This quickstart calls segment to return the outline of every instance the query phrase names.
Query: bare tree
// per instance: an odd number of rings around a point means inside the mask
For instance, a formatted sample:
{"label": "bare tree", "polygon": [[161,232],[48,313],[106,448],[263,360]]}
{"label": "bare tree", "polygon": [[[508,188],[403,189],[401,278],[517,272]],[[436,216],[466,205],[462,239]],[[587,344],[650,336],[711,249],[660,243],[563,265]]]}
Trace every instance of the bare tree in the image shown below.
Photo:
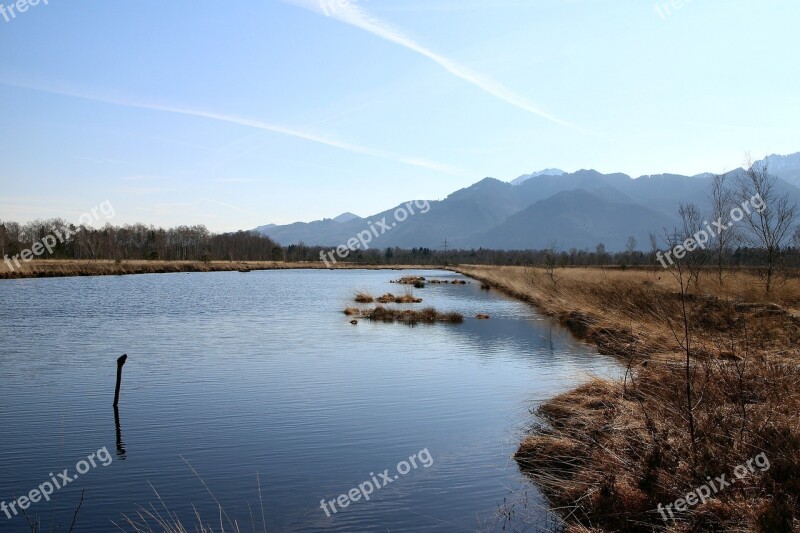
{"label": "bare tree", "polygon": [[[711,205],[711,219],[720,229],[736,206],[736,196],[734,191],[728,187],[726,175],[715,175],[712,180],[709,198]],[[717,270],[719,285],[722,286],[724,282],[723,278],[725,259],[730,253],[731,248],[739,238],[738,233],[735,226],[731,226],[716,235],[711,246]]]}
{"label": "bare tree", "polygon": [[679,234],[683,237],[683,242],[675,245],[682,247],[686,252],[685,256],[680,259],[681,263],[685,266],[689,283],[693,282],[696,290],[698,288],[702,271],[708,260],[708,255],[703,247],[710,237],[705,227],[702,215],[694,204],[680,204],[679,211],[682,227]]}
{"label": "bare tree", "polygon": [[634,254],[636,253],[638,244],[634,236],[629,236],[626,242],[626,249],[627,263],[631,265],[634,261]]}
{"label": "bare tree", "polygon": [[649,237],[651,252],[650,262],[655,265],[656,259],[659,249],[657,239],[657,235],[653,232],[649,233]]}
{"label": "bare tree", "polygon": [[601,266],[605,264],[607,254],[606,249],[604,243],[599,243],[596,247],[595,252],[597,257],[597,261]]}
{"label": "bare tree", "polygon": [[664,317],[677,343],[685,355],[685,383],[687,420],[692,449],[692,468],[696,466],[697,456],[696,426],[694,416],[694,404],[692,350],[692,334],[690,324],[690,313],[688,307],[689,292],[692,276],[688,261],[688,257],[692,257],[690,250],[687,257],[685,246],[690,234],[686,229],[693,216],[693,206],[680,205],[680,210],[684,228],[680,230],[674,227],[672,232],[665,229],[664,239],[669,250],[674,252],[674,261],[670,261],[671,267],[669,271],[679,284],[680,310],[680,325],[676,325],[671,315],[667,312]]}
{"label": "bare tree", "polygon": [[546,273],[554,285],[557,285],[558,279],[555,274],[556,263],[559,252],[555,241],[551,241],[548,245],[548,247],[545,251],[544,258],[544,268]]}
{"label": "bare tree", "polygon": [[768,295],[774,286],[776,276],[782,264],[784,249],[791,238],[798,215],[797,204],[791,201],[788,194],[781,194],[776,188],[777,178],[769,175],[766,163],[753,163],[748,161],[748,167],[740,182],[739,193],[741,205],[734,208],[730,215],[733,221],[741,217],[748,230],[742,234],[744,241],[760,251],[759,258],[762,267],[759,272]]}
{"label": "bare tree", "polygon": [[629,236],[626,242],[626,251],[630,254],[632,254],[636,252],[638,244],[637,241],[634,236]]}

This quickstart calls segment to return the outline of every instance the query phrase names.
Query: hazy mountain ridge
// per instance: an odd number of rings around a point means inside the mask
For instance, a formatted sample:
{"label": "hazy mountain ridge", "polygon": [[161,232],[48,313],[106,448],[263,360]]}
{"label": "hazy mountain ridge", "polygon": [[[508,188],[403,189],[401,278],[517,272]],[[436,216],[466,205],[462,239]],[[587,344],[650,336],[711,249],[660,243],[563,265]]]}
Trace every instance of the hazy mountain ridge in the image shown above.
{"label": "hazy mountain ridge", "polygon": [[[641,249],[649,248],[649,234],[662,235],[665,227],[676,225],[679,203],[694,203],[705,212],[709,205],[708,194],[713,174],[705,173],[693,177],[673,174],[643,176],[635,179],[623,173],[603,174],[594,170],[581,170],[571,173],[554,174],[554,168],[508,182],[487,178],[451,194],[443,200],[430,202],[430,210],[425,214],[417,213],[373,240],[372,248],[402,247],[407,248],[418,247],[441,248],[445,238],[451,248],[542,249],[554,240],[559,248],[593,248],[601,241],[609,251],[622,251],[629,236],[633,236]],[[346,212],[337,218],[279,226],[269,225],[255,229],[284,245],[303,243],[308,245],[337,246],[385,218],[390,225],[394,220],[394,212],[405,204],[363,219]],[[788,193],[800,204],[800,157],[800,153],[787,156],[771,156],[762,161],[768,163],[771,173],[780,179],[779,190]],[[737,169],[727,174],[733,182],[743,170]]]}
{"label": "hazy mountain ridge", "polygon": [[535,177],[544,176],[559,176],[567,173],[559,169],[551,168],[525,175],[520,176],[510,182],[513,185],[519,185],[528,180]]}
{"label": "hazy mountain ridge", "polygon": [[760,162],[766,163],[770,173],[795,186],[800,186],[800,153],[793,154],[784,156],[780,155],[771,155]]}
{"label": "hazy mountain ridge", "polygon": [[362,219],[359,216],[349,212],[346,212],[338,216],[333,219],[334,221],[342,223],[343,222],[348,222],[357,219]]}

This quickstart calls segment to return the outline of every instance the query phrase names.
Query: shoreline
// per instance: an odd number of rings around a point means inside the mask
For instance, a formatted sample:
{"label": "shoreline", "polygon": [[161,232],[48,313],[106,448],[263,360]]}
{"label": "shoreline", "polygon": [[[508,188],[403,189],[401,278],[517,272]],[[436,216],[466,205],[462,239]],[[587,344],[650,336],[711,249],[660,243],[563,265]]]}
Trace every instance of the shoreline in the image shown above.
{"label": "shoreline", "polygon": [[[577,338],[593,343],[602,354],[612,355],[626,367],[624,379],[592,379],[538,405],[531,429],[514,455],[520,469],[542,492],[563,520],[564,532],[596,531],[781,530],[800,516],[794,477],[800,473],[800,393],[795,385],[800,379],[800,311],[800,280],[794,275],[767,297],[753,271],[729,269],[722,285],[711,270],[694,286],[685,301],[692,341],[690,358],[683,346],[680,290],[670,272],[596,269],[557,269],[553,277],[536,268],[464,265],[450,268],[536,307],[539,312],[555,318]],[[737,482],[737,490],[727,490],[696,506],[674,512],[666,506],[687,497],[709,477],[729,472],[759,453],[774,466]],[[694,391],[694,397],[687,403],[687,389]]]}
{"label": "shoreline", "polygon": [[112,276],[147,274],[244,271],[281,270],[416,270],[440,269],[444,267],[404,265],[371,265],[352,263],[338,263],[334,266],[328,267],[322,263],[314,262],[250,261],[171,261],[149,260],[129,260],[118,262],[111,260],[75,260],[41,259],[22,264],[22,268],[10,271],[6,265],[0,266],[0,280],[63,277]]}

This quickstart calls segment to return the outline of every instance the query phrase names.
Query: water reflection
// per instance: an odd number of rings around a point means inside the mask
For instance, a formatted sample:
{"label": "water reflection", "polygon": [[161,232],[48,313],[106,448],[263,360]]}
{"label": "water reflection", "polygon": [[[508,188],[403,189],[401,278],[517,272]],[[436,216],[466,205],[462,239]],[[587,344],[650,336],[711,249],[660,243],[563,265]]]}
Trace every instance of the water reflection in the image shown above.
{"label": "water reflection", "polygon": [[119,409],[116,405],[113,407],[114,411],[115,424],[116,432],[116,443],[117,455],[120,460],[126,460],[126,454],[125,445],[122,439],[121,425],[120,422]]}

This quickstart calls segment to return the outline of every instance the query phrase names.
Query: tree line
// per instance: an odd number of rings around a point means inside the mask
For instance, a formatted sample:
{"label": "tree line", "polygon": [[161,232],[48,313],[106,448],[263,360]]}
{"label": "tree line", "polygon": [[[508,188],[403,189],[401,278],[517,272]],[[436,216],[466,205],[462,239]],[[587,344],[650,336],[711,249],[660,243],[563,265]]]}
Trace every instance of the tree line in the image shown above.
{"label": "tree line", "polygon": [[[281,246],[265,235],[246,231],[214,234],[202,225],[164,228],[140,224],[117,226],[107,224],[100,228],[73,225],[59,218],[21,223],[0,220],[0,256],[12,256],[30,248],[48,235],[74,233],[70,239],[56,245],[50,258],[64,259],[151,260],[180,260],[321,262],[320,253],[330,248],[302,244]],[[356,250],[348,258],[348,262],[367,266],[401,265],[445,266],[451,264],[477,264],[507,266],[546,266],[551,264],[556,267],[601,266],[657,266],[658,246],[649,251],[638,250],[635,240],[630,240],[626,251],[608,252],[601,242],[593,250],[572,248],[560,250],[555,243],[542,250],[451,249],[445,251],[426,247]],[[709,248],[699,254],[706,263],[725,266],[757,266],[770,259],[762,248],[754,246],[730,246],[735,233],[729,233],[723,243],[722,249]],[[788,246],[772,252],[787,266],[800,266],[800,248]]]}
{"label": "tree line", "polygon": [[[714,234],[702,245],[678,257],[668,256],[670,266],[686,267],[693,278],[713,268],[722,284],[725,269],[732,267],[753,267],[761,275],[768,293],[788,267],[800,267],[800,229],[797,224],[800,211],[787,194],[778,192],[775,178],[769,174],[766,167],[752,164],[737,180],[724,176],[715,176],[709,194],[710,212],[704,213],[694,204],[680,205],[678,226],[664,229],[663,235],[650,234],[649,250],[643,252],[634,237],[629,237],[624,251],[609,252],[603,243],[598,243],[593,250],[572,248],[561,250],[555,241],[542,250],[449,249],[445,250],[422,247],[355,250],[347,258],[347,262],[365,265],[406,265],[443,266],[453,264],[476,264],[510,266],[539,266],[546,269],[586,266],[667,266],[663,255],[698,239],[698,235],[712,229],[708,221],[727,219],[733,211],[757,197],[763,209],[748,210],[740,222]],[[139,224],[116,226],[106,223],[104,227],[78,226],[58,218],[22,223],[0,220],[0,256],[15,256],[50,235],[72,234],[70,238],[58,243],[47,257],[68,259],[236,261],[322,262],[322,255],[330,248],[303,244],[281,246],[265,235],[251,231],[213,234],[203,225],[164,228]]]}
{"label": "tree line", "polygon": [[115,226],[108,223],[100,228],[70,224],[60,218],[44,220],[37,220],[24,224],[11,221],[0,221],[0,256],[13,256],[31,248],[49,235],[60,235],[71,234],[70,238],[56,244],[48,257],[57,259],[170,260],[192,260],[196,261],[219,260],[241,261],[246,260],[284,260],[283,249],[266,236],[244,231],[215,234],[202,225],[162,228],[140,224]]}

